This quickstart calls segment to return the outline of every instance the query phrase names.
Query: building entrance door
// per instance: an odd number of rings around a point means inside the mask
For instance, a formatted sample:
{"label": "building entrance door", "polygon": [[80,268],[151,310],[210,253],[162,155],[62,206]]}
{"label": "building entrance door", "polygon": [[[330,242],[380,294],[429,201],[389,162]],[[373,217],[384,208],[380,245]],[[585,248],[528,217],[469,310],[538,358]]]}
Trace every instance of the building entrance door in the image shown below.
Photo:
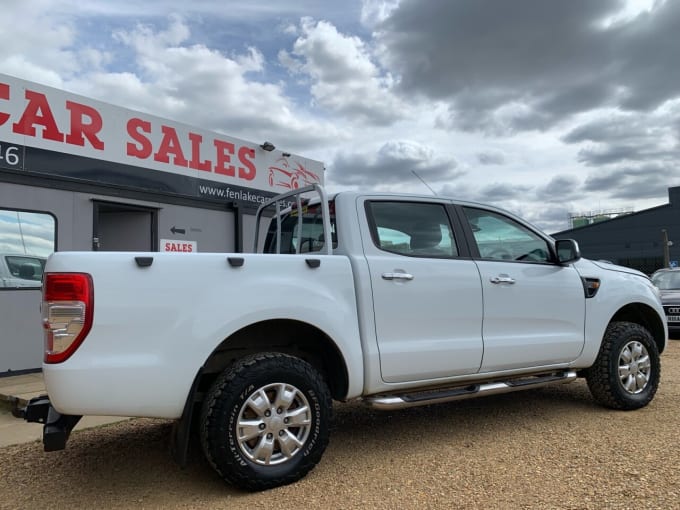
{"label": "building entrance door", "polygon": [[95,201],[93,209],[94,213],[93,234],[93,251],[157,251],[157,209],[133,205],[108,202]]}

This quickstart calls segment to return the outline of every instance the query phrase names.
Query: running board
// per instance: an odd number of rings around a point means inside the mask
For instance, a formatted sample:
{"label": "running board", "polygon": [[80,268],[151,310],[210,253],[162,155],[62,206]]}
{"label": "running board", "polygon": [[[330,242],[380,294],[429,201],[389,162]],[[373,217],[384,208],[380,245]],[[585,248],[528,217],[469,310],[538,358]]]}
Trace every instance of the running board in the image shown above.
{"label": "running board", "polygon": [[362,400],[368,405],[379,410],[391,410],[460,400],[488,395],[502,394],[516,391],[541,387],[553,384],[573,382],[577,377],[575,370],[514,379],[501,382],[482,383],[456,387],[396,394],[385,394],[366,397]]}

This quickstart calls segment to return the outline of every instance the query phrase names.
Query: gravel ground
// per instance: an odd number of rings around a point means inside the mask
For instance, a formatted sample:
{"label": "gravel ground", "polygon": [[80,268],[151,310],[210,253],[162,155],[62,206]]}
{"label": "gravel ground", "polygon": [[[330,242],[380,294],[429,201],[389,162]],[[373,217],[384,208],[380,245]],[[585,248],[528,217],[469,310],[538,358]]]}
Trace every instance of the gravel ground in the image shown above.
{"label": "gravel ground", "polygon": [[242,493],[221,482],[194,446],[188,469],[180,470],[168,456],[169,421],[138,419],[74,433],[65,451],[45,454],[39,442],[0,448],[0,509],[37,508],[215,508],[281,508],[385,508],[482,508],[486,509],[549,508],[589,509],[616,508],[680,508],[680,341],[672,341],[662,357],[662,383],[654,401],[644,409],[631,412],[610,411],[595,405],[584,382],[436,406],[381,413],[355,404],[336,405],[331,443],[318,467],[299,483],[262,493]]}

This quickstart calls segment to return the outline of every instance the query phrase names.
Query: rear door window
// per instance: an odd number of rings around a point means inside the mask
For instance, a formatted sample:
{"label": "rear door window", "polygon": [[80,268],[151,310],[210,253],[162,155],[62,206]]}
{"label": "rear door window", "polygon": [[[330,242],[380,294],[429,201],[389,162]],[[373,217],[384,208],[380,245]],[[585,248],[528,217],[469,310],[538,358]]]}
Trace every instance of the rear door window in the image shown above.
{"label": "rear door window", "polygon": [[376,246],[382,250],[406,256],[436,258],[449,258],[458,256],[458,250],[449,218],[445,206],[441,204],[429,203],[394,201],[372,201],[367,203],[367,209],[371,225],[373,240]]}

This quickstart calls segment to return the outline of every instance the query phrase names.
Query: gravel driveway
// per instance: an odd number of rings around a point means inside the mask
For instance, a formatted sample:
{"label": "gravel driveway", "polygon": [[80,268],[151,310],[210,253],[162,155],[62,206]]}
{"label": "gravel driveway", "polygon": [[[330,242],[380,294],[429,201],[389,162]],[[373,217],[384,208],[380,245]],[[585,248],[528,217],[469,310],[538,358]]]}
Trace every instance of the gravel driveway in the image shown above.
{"label": "gravel driveway", "polygon": [[75,432],[64,452],[45,454],[39,442],[0,448],[0,509],[35,508],[165,508],[269,508],[385,509],[466,508],[594,508],[680,508],[680,341],[672,341],[662,357],[662,386],[649,407],[633,412],[615,412],[595,405],[583,380],[568,385],[396,412],[378,412],[355,404],[337,405],[331,442],[319,466],[302,482],[263,493],[242,493],[226,485],[213,473],[196,447],[192,451],[189,468],[181,471],[171,460],[167,451],[171,422],[141,419]]}

